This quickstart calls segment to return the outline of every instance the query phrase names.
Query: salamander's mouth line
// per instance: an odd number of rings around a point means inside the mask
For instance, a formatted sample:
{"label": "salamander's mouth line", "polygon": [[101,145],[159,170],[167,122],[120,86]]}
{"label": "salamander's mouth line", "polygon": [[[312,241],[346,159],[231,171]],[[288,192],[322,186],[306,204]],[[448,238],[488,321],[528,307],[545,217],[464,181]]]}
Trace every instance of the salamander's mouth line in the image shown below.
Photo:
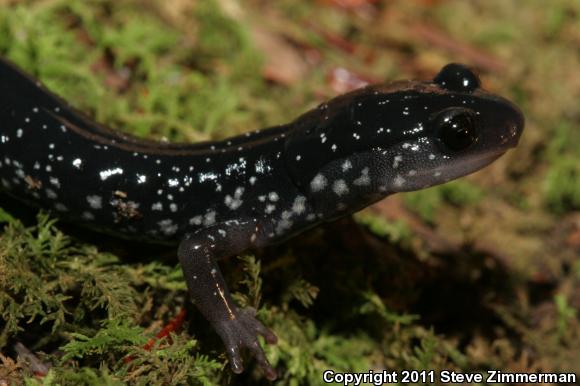
{"label": "salamander's mouth line", "polygon": [[463,165],[469,165],[476,164],[481,165],[480,161],[488,161],[489,164],[499,158],[512,148],[510,147],[494,151],[489,151],[476,156],[471,157],[469,160],[463,161]]}
{"label": "salamander's mouth line", "polygon": [[464,165],[478,165],[478,167],[483,167],[481,166],[490,164],[499,158],[506,153],[506,152],[511,149],[507,148],[500,151],[488,152],[479,156],[474,157],[464,162]]}
{"label": "salamander's mouth line", "polygon": [[[507,148],[496,151],[492,151],[473,157],[468,160],[462,162],[459,167],[462,171],[459,176],[473,173],[473,169],[479,169],[492,163],[506,153],[511,148]],[[433,168],[426,168],[417,172],[415,176],[419,177],[423,176],[432,175],[435,173],[439,173],[452,175],[449,180],[459,177],[452,172],[446,170],[447,166],[441,165],[443,166],[437,166]]]}

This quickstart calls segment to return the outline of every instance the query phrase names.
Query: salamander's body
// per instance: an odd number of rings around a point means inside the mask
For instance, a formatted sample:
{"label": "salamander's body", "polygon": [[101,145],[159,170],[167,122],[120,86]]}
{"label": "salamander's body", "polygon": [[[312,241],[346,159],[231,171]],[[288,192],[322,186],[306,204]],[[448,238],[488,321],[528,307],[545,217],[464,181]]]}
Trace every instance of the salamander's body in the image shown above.
{"label": "salamander's body", "polygon": [[243,371],[238,348],[249,347],[271,379],[275,376],[256,341],[256,333],[263,334],[270,343],[276,337],[258,322],[250,311],[238,310],[231,299],[214,259],[282,240],[317,224],[356,211],[392,193],[419,189],[448,181],[484,167],[516,144],[523,129],[523,117],[517,108],[507,100],[481,90],[478,78],[464,66],[447,65],[432,82],[403,82],[369,87],[336,98],[305,114],[289,124],[242,135],[225,141],[193,144],[169,144],[140,140],[113,131],[94,123],[7,62],[0,61],[0,187],[17,198],[53,211],[63,218],[124,236],[163,242],[180,241],[179,256],[191,294],[200,310],[213,324],[225,343],[234,372]]}

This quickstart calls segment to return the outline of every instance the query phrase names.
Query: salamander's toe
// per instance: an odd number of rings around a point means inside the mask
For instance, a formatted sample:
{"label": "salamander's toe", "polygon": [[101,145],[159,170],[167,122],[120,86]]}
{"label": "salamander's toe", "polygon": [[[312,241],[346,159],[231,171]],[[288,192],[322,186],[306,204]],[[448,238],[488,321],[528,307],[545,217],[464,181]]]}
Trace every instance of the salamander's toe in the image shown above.
{"label": "salamander's toe", "polygon": [[231,320],[215,322],[214,325],[226,347],[226,350],[232,371],[237,374],[243,372],[244,368],[240,352],[242,348],[246,348],[257,361],[268,380],[275,380],[277,377],[277,373],[267,359],[261,346],[257,338],[258,334],[263,336],[268,344],[273,344],[277,342],[277,338],[275,334],[255,318],[256,312],[254,308],[247,308],[238,312],[236,318]]}
{"label": "salamander's toe", "polygon": [[252,307],[247,307],[240,312],[243,322],[248,323],[247,327],[250,329],[254,329],[257,333],[264,337],[267,343],[272,345],[277,343],[278,339],[274,332],[263,325],[260,321],[256,319],[256,310]]}

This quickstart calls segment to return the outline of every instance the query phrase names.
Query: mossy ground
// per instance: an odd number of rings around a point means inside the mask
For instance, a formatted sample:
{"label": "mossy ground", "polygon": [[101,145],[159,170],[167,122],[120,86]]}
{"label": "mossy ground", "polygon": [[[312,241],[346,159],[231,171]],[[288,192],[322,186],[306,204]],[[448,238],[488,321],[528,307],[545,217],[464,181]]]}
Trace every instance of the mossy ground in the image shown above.
{"label": "mossy ground", "polygon": [[[384,80],[431,77],[445,62],[462,61],[481,69],[485,87],[515,100],[524,110],[528,125],[519,148],[479,173],[440,187],[392,197],[348,219],[314,229],[289,242],[223,263],[228,280],[241,303],[260,305],[260,318],[278,333],[281,342],[266,353],[281,374],[279,385],[321,385],[323,369],[365,371],[369,369],[452,369],[464,371],[580,371],[580,262],[578,255],[580,248],[580,3],[562,0],[521,2],[498,0],[475,2],[434,0],[375,2],[368,1],[150,0],[58,0],[20,1],[0,0],[0,54],[19,64],[73,104],[108,125],[148,138],[193,141],[216,138],[287,121],[347,86],[335,70],[345,68],[353,78]],[[34,220],[17,214],[2,201],[0,247],[0,380],[52,385],[153,384],[266,384],[250,363],[248,373],[235,377],[228,371],[220,342],[189,302],[173,250],[128,244],[60,225],[43,213]],[[183,307],[190,311],[185,328],[147,352],[141,346]],[[18,340],[53,368],[44,378],[35,377],[26,361],[16,362],[13,347]],[[351,9],[338,4],[363,4]]]}

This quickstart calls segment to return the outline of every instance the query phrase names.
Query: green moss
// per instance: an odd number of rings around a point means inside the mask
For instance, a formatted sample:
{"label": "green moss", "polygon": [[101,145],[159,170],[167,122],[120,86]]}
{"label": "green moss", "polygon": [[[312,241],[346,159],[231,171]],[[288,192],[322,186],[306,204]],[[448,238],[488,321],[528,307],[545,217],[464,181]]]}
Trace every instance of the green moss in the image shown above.
{"label": "green moss", "polygon": [[1,208],[0,209],[0,223],[10,222],[14,222],[15,220],[15,218],[7,212]]}
{"label": "green moss", "polygon": [[422,217],[425,221],[434,222],[438,209],[445,203],[451,204],[460,207],[475,205],[484,197],[484,193],[480,188],[473,184],[462,180],[458,180],[428,189],[407,193],[404,197],[406,205],[411,209]]}
{"label": "green moss", "polygon": [[419,215],[424,220],[432,223],[435,219],[437,209],[442,205],[442,198],[440,192],[437,188],[432,188],[430,189],[409,193],[404,196],[404,201],[407,207]]}
{"label": "green moss", "polygon": [[558,332],[560,339],[564,339],[570,336],[571,332],[568,330],[570,325],[574,325],[578,322],[575,323],[578,311],[570,305],[567,298],[561,294],[554,295],[554,302],[556,306],[558,314],[557,327],[558,325]]}
{"label": "green moss", "polygon": [[25,379],[25,386],[63,386],[67,385],[84,386],[117,386],[126,385],[119,378],[111,374],[110,371],[105,368],[97,369],[93,369],[85,367],[80,369],[51,369],[47,375],[42,380],[35,378],[29,378]]}
{"label": "green moss", "polygon": [[376,314],[386,322],[399,325],[400,324],[407,325],[420,318],[416,315],[401,315],[390,310],[387,307],[382,300],[376,293],[370,292],[365,292],[363,295],[366,301],[360,308],[359,312],[362,314]]}
{"label": "green moss", "polygon": [[578,162],[578,158],[569,156],[571,157],[560,157],[552,162],[544,184],[545,194],[545,198],[548,205],[555,213],[562,213],[580,209],[580,168]]}
{"label": "green moss", "polygon": [[115,265],[116,259],[108,254],[99,254],[93,247],[85,247],[78,249],[72,245],[69,238],[54,228],[54,222],[45,215],[40,215],[38,226],[26,229],[19,221],[10,222],[4,232],[0,246],[0,270],[3,274],[0,280],[0,314],[5,322],[0,333],[0,347],[4,347],[10,337],[26,329],[28,324],[39,325],[52,332],[52,339],[58,340],[60,334],[75,328],[71,323],[79,323],[96,310],[102,310],[119,318],[134,316],[137,311],[137,293],[130,287],[122,269]]}
{"label": "green moss", "polygon": [[403,244],[408,243],[412,235],[411,231],[405,222],[400,220],[394,222],[390,222],[379,216],[364,212],[355,215],[356,220],[360,223],[368,227],[370,231],[378,236],[386,238],[393,243]]}
{"label": "green moss", "polygon": [[580,164],[578,161],[580,158],[580,149],[577,144],[580,143],[580,136],[577,129],[572,123],[564,121],[562,124],[554,129],[554,136],[548,147],[546,154],[549,164],[549,168],[543,184],[545,201],[551,210],[558,214],[580,209]]}
{"label": "green moss", "polygon": [[197,54],[195,59],[201,68],[214,69],[217,63],[226,67],[221,69],[223,75],[229,73],[236,77],[255,77],[260,68],[261,61],[252,45],[248,29],[222,13],[218,4],[215,0],[202,2],[197,8],[195,16],[198,21],[198,37]]}
{"label": "green moss", "polygon": [[78,333],[73,333],[70,335],[72,339],[61,348],[64,352],[63,361],[78,358],[78,359],[89,356],[97,356],[101,357],[106,354],[114,353],[119,350],[123,350],[123,345],[144,345],[148,339],[143,333],[143,329],[135,326],[120,325],[116,321],[110,323],[106,326],[98,331],[95,335],[91,337]]}
{"label": "green moss", "polygon": [[[0,312],[3,322],[0,332],[0,349],[5,349],[10,341],[24,332],[39,334],[38,348],[54,345],[60,346],[65,356],[53,358],[58,364],[46,380],[55,379],[57,384],[77,384],[81,378],[87,384],[109,380],[117,382],[132,379],[144,384],[164,378],[189,379],[204,384],[200,379],[208,381],[210,374],[216,379],[216,371],[224,365],[218,361],[196,354],[198,349],[194,340],[185,336],[174,338],[175,345],[155,349],[155,354],[140,348],[152,335],[144,332],[142,328],[134,325],[151,293],[137,291],[144,282],[158,291],[166,290],[185,292],[181,273],[173,267],[167,267],[157,263],[130,265],[121,265],[116,257],[98,251],[93,247],[76,244],[54,227],[54,221],[43,214],[38,217],[38,225],[26,228],[17,220],[9,222],[2,236],[0,250]],[[127,355],[136,356],[135,365],[125,364],[122,359]],[[90,369],[104,361],[108,364],[98,371]],[[137,374],[133,374],[136,363],[141,366]],[[85,365],[80,373],[72,368]]]}

